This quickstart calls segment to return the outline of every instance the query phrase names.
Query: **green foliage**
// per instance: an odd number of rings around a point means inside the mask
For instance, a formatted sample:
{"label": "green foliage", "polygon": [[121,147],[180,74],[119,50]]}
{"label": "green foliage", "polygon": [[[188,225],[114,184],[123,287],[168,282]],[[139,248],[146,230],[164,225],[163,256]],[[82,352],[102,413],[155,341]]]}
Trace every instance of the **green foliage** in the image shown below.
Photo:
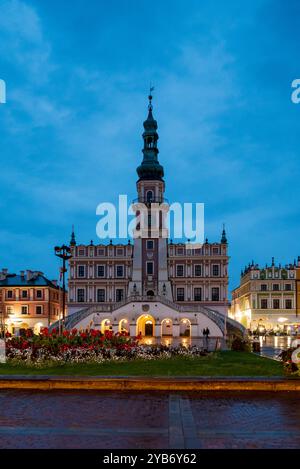
{"label": "green foliage", "polygon": [[250,352],[251,350],[251,345],[248,339],[243,339],[240,337],[235,337],[231,344],[231,348],[233,351],[244,352]]}

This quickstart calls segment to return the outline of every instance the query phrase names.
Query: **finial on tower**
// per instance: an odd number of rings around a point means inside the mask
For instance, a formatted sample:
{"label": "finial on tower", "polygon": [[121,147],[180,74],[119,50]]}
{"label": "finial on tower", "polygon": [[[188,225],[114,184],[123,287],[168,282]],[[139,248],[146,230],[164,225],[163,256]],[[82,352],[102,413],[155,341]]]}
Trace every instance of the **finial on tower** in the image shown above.
{"label": "finial on tower", "polygon": [[227,240],[225,228],[225,223],[223,223],[223,229],[222,233],[221,242],[223,244],[227,244]]}
{"label": "finial on tower", "polygon": [[152,99],[153,99],[152,93],[154,90],[154,85],[153,87],[151,83],[150,82],[150,86],[149,97],[148,95],[149,102],[148,109],[151,110],[153,109],[152,103]]}
{"label": "finial on tower", "polygon": [[74,225],[72,225],[72,230],[70,244],[72,246],[76,246],[76,242],[74,229]]}

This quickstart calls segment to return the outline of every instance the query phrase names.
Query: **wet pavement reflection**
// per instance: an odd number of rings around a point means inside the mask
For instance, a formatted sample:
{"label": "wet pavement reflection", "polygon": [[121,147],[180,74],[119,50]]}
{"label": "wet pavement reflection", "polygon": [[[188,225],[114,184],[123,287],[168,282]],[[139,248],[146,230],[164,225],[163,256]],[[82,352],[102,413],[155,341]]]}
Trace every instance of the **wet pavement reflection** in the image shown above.
{"label": "wet pavement reflection", "polygon": [[263,335],[259,337],[261,348],[260,355],[279,360],[278,356],[282,350],[286,349],[290,347],[291,343],[294,338],[290,336],[270,336],[264,337]]}
{"label": "wet pavement reflection", "polygon": [[53,391],[48,393],[40,392],[0,391],[1,412],[0,417],[0,448],[109,448],[116,449],[141,448],[145,449],[174,448],[300,448],[300,416],[299,395],[291,393],[181,393],[155,393],[69,392]]}

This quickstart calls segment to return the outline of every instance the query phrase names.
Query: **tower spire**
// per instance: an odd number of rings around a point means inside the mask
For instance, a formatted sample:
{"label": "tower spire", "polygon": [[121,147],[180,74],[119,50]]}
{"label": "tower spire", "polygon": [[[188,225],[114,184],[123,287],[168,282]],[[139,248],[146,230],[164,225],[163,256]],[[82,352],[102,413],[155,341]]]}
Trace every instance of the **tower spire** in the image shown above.
{"label": "tower spire", "polygon": [[137,169],[139,180],[162,180],[164,173],[163,167],[159,164],[158,157],[159,150],[158,149],[157,144],[159,137],[157,131],[158,126],[156,121],[153,116],[152,92],[154,89],[154,87],[150,85],[150,90],[148,98],[149,101],[148,106],[148,114],[147,119],[143,122],[144,130],[142,137],[144,141],[143,154],[143,160],[141,164]]}
{"label": "tower spire", "polygon": [[223,222],[223,229],[222,233],[221,242],[223,244],[227,244],[227,240],[225,228],[225,224]]}

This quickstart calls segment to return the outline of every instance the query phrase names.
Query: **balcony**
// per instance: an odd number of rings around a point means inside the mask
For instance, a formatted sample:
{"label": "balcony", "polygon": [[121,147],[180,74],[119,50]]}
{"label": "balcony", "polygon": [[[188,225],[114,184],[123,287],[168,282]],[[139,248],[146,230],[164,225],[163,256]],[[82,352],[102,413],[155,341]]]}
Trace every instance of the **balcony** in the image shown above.
{"label": "balcony", "polygon": [[153,197],[149,200],[145,198],[141,197],[133,200],[132,203],[133,204],[141,203],[147,206],[147,207],[154,203],[160,204],[164,204],[162,203],[169,205],[169,203],[168,199],[160,197]]}

